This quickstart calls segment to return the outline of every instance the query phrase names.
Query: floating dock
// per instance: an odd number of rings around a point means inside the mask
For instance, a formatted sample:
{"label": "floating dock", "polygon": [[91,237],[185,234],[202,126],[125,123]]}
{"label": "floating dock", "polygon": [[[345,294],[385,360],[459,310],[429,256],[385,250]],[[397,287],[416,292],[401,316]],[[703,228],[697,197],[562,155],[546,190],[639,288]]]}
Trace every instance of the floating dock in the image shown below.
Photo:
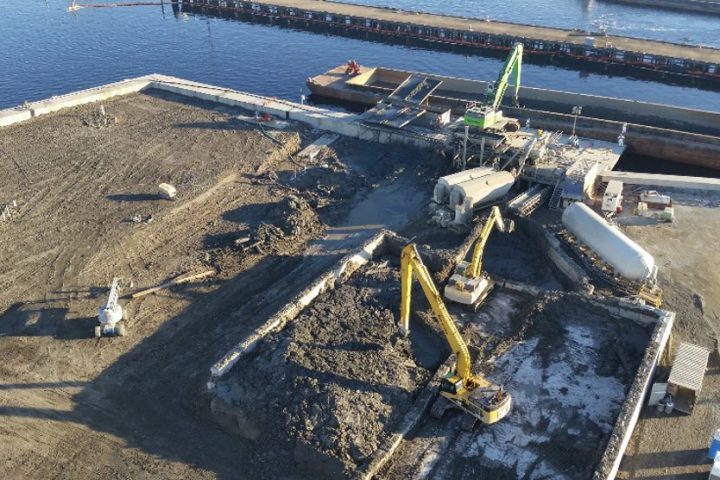
{"label": "floating dock", "polygon": [[585,32],[433,14],[315,0],[283,0],[261,1],[227,0],[182,0],[183,7],[191,11],[229,15],[250,20],[284,23],[295,28],[311,29],[319,27],[337,34],[354,36],[360,33],[383,39],[411,41],[437,46],[458,46],[487,51],[507,51],[517,42],[522,42],[529,57],[550,57],[590,64],[617,65],[634,70],[658,72],[709,81],[711,88],[720,77],[720,49],[701,47],[617,36],[589,34]]}
{"label": "floating dock", "polygon": [[[510,106],[508,97],[503,109],[507,116],[520,119],[523,123],[529,119],[532,127],[570,132],[576,119],[571,113],[575,105],[583,107],[582,116],[578,117],[576,129],[579,135],[594,139],[615,142],[626,123],[625,142],[631,152],[671,161],[720,169],[720,112],[705,111],[606,97],[534,88],[521,87],[519,95],[522,108]],[[463,114],[468,103],[483,101],[487,82],[385,68],[361,67],[361,75],[349,77],[345,74],[345,66],[340,66],[308,79],[307,86],[314,95],[335,101],[366,105],[374,105],[388,95],[411,75],[428,78],[441,82],[429,98],[429,110],[438,112],[451,108],[455,114]]]}

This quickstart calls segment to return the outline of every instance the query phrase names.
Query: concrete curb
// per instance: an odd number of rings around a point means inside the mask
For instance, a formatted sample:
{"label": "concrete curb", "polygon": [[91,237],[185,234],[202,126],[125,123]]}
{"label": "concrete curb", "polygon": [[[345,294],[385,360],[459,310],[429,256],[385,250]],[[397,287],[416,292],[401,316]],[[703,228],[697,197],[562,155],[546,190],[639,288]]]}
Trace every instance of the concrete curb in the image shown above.
{"label": "concrete curb", "polygon": [[305,307],[309,305],[315,298],[328,289],[333,287],[336,281],[341,280],[346,277],[356,269],[368,262],[382,250],[388,232],[382,231],[362,245],[358,251],[343,258],[329,271],[323,274],[307,288],[295,297],[277,313],[271,317],[267,321],[229,351],[210,368],[211,377],[208,383],[208,389],[212,389],[216,380],[225,374],[245,355],[253,350],[262,338],[274,331],[281,329],[289,322],[295,319]]}
{"label": "concrete curb", "polygon": [[358,115],[299,104],[276,98],[262,96],[158,74],[153,74],[53,97],[0,111],[0,127],[10,126],[46,114],[147,90],[154,89],[220,104],[233,106],[261,113],[268,113],[284,120],[298,121],[319,129],[363,140],[381,143],[398,143],[426,149],[436,148],[444,144],[444,138],[420,135],[409,131],[395,131],[368,126],[358,121]]}

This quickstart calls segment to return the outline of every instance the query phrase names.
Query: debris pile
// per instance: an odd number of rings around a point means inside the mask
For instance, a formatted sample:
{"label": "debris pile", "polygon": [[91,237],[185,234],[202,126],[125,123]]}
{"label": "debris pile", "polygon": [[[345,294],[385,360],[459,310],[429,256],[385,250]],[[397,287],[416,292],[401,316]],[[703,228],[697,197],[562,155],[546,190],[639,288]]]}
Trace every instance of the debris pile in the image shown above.
{"label": "debris pile", "polygon": [[115,116],[107,114],[103,105],[100,105],[99,110],[95,111],[83,116],[82,121],[83,125],[96,128],[105,128],[118,123],[118,118]]}
{"label": "debris pile", "polygon": [[13,217],[17,211],[17,202],[14,200],[7,204],[0,203],[0,221],[7,222],[12,221]]}
{"label": "debris pile", "polygon": [[264,222],[259,225],[255,235],[261,249],[276,254],[288,254],[292,252],[309,238],[319,233],[323,227],[316,212],[305,199],[291,194],[286,197],[269,211],[268,218],[275,219],[272,223]]}
{"label": "debris pile", "polygon": [[283,442],[300,466],[334,478],[351,474],[388,437],[413,402],[414,393],[430,379],[430,371],[418,365],[419,361],[410,352],[410,341],[397,335],[396,313],[399,297],[398,271],[385,264],[373,264],[357,272],[344,284],[320,297],[282,331],[268,336],[216,386],[218,398],[227,404],[224,409],[238,420],[233,423],[241,436],[262,442],[269,449]]}

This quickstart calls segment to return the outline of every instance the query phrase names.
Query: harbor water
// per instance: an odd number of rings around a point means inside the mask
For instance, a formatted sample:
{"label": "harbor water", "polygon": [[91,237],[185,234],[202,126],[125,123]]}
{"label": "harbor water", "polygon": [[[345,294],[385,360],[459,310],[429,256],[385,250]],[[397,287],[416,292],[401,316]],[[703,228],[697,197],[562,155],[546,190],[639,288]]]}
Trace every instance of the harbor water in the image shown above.
{"label": "harbor water", "polygon": [[[502,62],[498,59],[371,42],[185,13],[166,1],[164,6],[97,8],[68,12],[66,0],[3,0],[0,4],[0,108],[135,76],[156,72],[256,93],[296,100],[305,92],[305,79],[354,58],[361,63],[485,80],[494,79]],[[523,83],[529,86],[627,98],[703,109],[720,110],[720,92],[684,87],[547,66],[527,64],[523,70]],[[508,8],[516,2],[456,2],[447,3],[447,14],[490,16],[499,20],[534,21],[554,26],[577,27],[584,21],[592,23],[591,9],[585,3],[572,0],[547,0],[532,2],[542,14],[536,18],[526,17],[529,9]],[[711,35],[720,25],[715,18],[714,28],[702,17],[688,15],[688,21],[673,28],[717,42],[720,35]],[[642,27],[632,31],[631,20],[627,18],[625,34],[639,36],[652,33]],[[637,20],[678,14],[643,10],[644,16],[636,16]],[[404,0],[385,0],[398,7],[406,7],[411,3]],[[558,9],[558,17],[548,18],[550,9]],[[429,7],[430,2],[417,2],[418,8]],[[483,6],[478,10],[468,10],[470,4]],[[669,40],[684,40],[683,34],[679,34]],[[687,41],[700,41],[688,35]]]}

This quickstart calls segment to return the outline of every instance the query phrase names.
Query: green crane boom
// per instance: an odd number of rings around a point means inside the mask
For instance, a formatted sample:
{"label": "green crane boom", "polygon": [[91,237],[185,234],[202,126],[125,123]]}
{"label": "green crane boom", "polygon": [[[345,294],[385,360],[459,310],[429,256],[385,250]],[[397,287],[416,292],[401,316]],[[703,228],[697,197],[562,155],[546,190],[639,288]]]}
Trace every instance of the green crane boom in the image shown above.
{"label": "green crane boom", "polygon": [[496,81],[488,85],[485,95],[484,104],[480,106],[473,107],[467,110],[464,119],[466,125],[484,129],[489,128],[503,119],[502,111],[499,109],[510,82],[510,78],[514,77],[514,89],[513,100],[516,105],[520,86],[523,47],[522,43],[516,43],[508,56]]}

